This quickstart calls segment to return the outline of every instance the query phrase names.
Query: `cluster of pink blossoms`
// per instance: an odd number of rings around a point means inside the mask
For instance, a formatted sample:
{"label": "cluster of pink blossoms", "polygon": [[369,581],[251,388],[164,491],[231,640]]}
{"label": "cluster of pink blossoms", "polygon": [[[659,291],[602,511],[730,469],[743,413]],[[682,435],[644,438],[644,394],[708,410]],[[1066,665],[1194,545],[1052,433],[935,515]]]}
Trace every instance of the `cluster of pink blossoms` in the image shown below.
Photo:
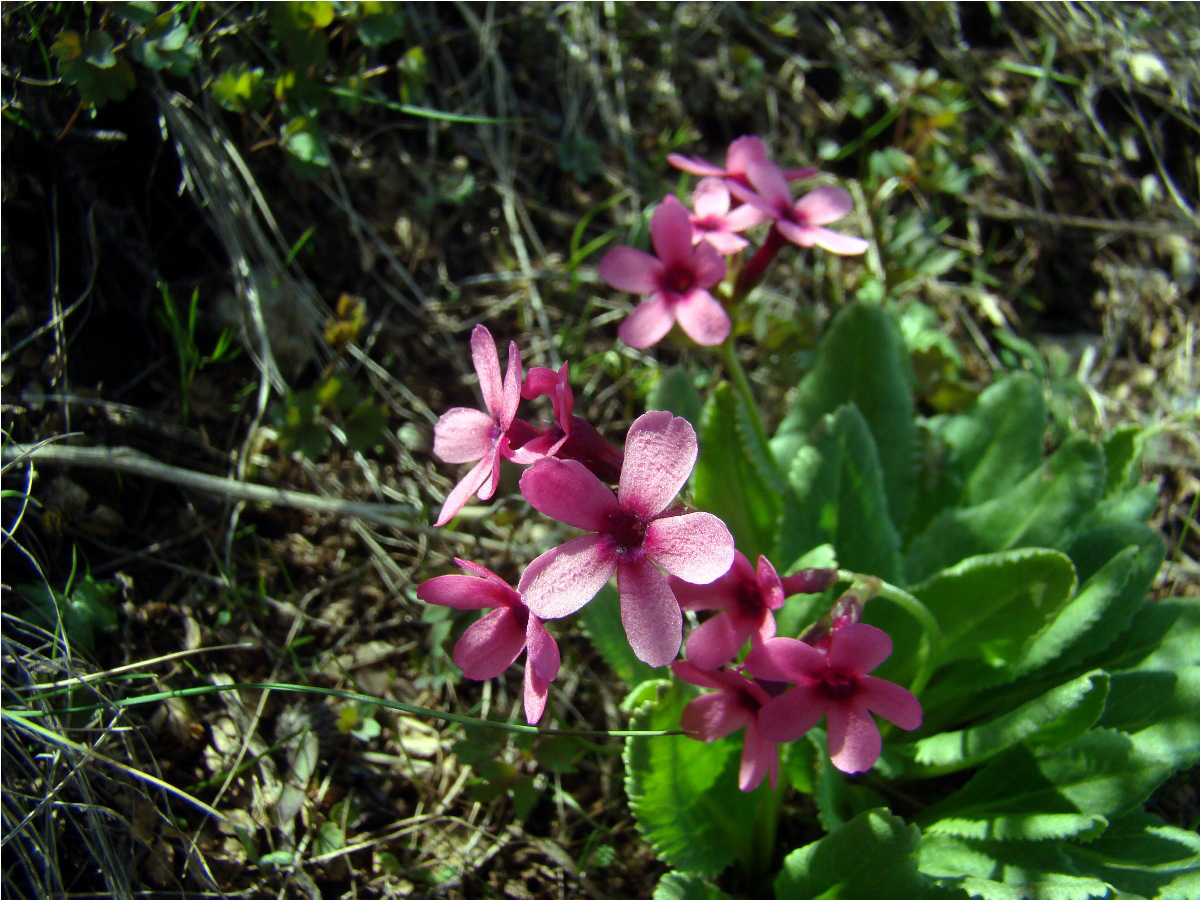
{"label": "cluster of pink blossoms", "polygon": [[769,222],[772,228],[758,253],[739,274],[739,284],[752,286],[785,241],[804,248],[816,246],[841,255],[857,255],[866,251],[867,241],[841,234],[824,227],[846,216],[853,207],[851,196],[841,187],[821,186],[793,201],[789,182],[815,176],[816,169],[782,170],[768,158],[761,139],[744,135],[728,147],[725,167],[672,153],[667,159],[683,172],[703,176],[693,192],[693,210],[668,195],[652,215],[650,228],[654,255],[623,245],[610,250],[598,265],[601,278],[612,287],[645,297],[618,329],[619,337],[630,346],[641,350],[662,340],[676,322],[695,343],[708,346],[724,343],[732,328],[729,316],[711,290],[727,276],[725,257],[739,253],[750,245],[742,233]]}
{"label": "cluster of pink blossoms", "polygon": [[[521,494],[536,511],[586,532],[530,561],[514,588],[482,565],[455,559],[467,574],[437,576],[420,585],[417,596],[426,602],[461,609],[493,610],[467,628],[452,654],[468,679],[496,678],[525,653],[524,709],[529,723],[539,722],[561,663],[559,649],[544,623],[577,613],[616,575],[623,627],[636,657],[654,667],[668,665],[680,679],[712,690],[688,703],[681,724],[699,740],[713,741],[745,728],[739,786],[752,791],[768,776],[773,788],[779,775],[778,745],[798,739],[825,717],[833,765],[850,774],[871,769],[882,751],[874,714],[910,731],[921,724],[921,707],[910,691],[868,674],[891,653],[891,640],[879,629],[858,622],[856,606],[801,640],[777,636],[774,615],[789,595],[823,592],[838,579],[835,569],[812,569],[782,578],[765,556],[752,567],[720,518],[676,503],[698,457],[697,438],[690,423],[665,411],[648,411],[631,425],[622,451],[612,446],[588,423],[574,414],[568,367],[522,371],[517,345],[511,342],[503,378],[495,342],[486,327],[476,326],[470,342],[485,409],[452,408],[435,426],[433,453],[445,462],[475,464],[446,497],[436,524],[449,523],[473,496],[486,501],[496,492],[504,459],[527,467],[520,479]],[[727,276],[725,258],[749,246],[741,232],[770,221],[768,240],[741,273],[760,272],[784,241],[845,254],[862,253],[867,243],[824,228],[850,211],[850,196],[840,188],[819,187],[793,202],[788,182],[813,176],[811,168],[784,172],[767,159],[761,140],[744,136],[730,146],[724,167],[672,155],[673,165],[701,176],[691,212],[672,196],[665,199],[650,220],[655,255],[617,246],[601,260],[600,275],[613,287],[648,296],[619,327],[619,335],[628,345],[642,349],[662,339],[676,322],[699,345],[720,344],[730,333],[730,319],[711,290]],[[517,417],[520,401],[549,396],[554,416],[540,427]],[[683,643],[684,612],[718,611],[693,630]]]}

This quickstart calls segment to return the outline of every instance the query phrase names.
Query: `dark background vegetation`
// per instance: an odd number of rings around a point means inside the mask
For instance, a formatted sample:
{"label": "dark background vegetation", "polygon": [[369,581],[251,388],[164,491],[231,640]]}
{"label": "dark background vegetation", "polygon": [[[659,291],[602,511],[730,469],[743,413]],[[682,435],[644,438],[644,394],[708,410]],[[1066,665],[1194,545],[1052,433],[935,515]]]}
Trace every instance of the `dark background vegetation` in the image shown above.
{"label": "dark background vegetation", "polygon": [[[447,654],[461,623],[419,606],[413,586],[465,555],[512,577],[546,540],[502,489],[489,509],[436,531],[429,524],[457,473],[430,458],[431,427],[443,409],[475,403],[466,346],[475,323],[521,343],[525,365],[571,362],[579,410],[614,438],[643,408],[656,368],[614,339],[628,304],[593,275],[603,247],[644,239],[647,211],[688,182],[664,162],[671,151],[720,160],[733,137],[760,134],[782,165],[816,164],[856,194],[855,230],[873,243],[863,260],[797,258],[779,263],[751,307],[734,313],[743,358],[768,403],[797,381],[832,310],[853,296],[891,304],[901,316],[925,412],[959,410],[1000,373],[1023,368],[1043,378],[1057,435],[1138,425],[1151,433],[1146,476],[1162,488],[1157,522],[1169,550],[1156,597],[1198,592],[1197,484],[1200,9],[1194,4],[210,4],[6,3],[3,8],[4,706],[30,703],[27,685],[100,673],[66,695],[78,705],[228,681],[311,684],[492,718],[519,717],[519,677],[461,683]],[[245,690],[49,719],[38,741],[5,727],[5,887],[17,896],[141,890],[325,896],[640,896],[660,871],[625,810],[618,741],[502,738],[324,697]],[[559,728],[622,728],[619,700],[585,640],[568,634],[550,713]],[[1184,824],[1197,808],[1194,774],[1171,783],[1154,802],[1166,818]],[[35,625],[58,599],[74,647],[65,657]],[[254,503],[235,484],[282,487],[309,498],[298,505]],[[651,355],[662,363],[706,364],[697,349],[667,341]],[[112,471],[115,447],[135,450],[146,471]],[[65,455],[30,462],[19,449],[48,439]],[[218,821],[160,786],[178,787],[224,813]],[[180,478],[186,472],[213,476],[204,491]]]}

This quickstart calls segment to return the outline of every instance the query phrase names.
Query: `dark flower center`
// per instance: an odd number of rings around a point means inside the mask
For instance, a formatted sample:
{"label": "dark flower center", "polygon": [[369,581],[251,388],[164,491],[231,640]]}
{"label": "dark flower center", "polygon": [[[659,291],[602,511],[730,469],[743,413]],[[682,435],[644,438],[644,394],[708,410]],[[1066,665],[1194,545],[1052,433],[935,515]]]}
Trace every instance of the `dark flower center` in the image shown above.
{"label": "dark flower center", "polygon": [[667,291],[679,295],[685,294],[693,288],[695,281],[693,272],[688,268],[677,266],[667,271],[664,278],[663,285]]}
{"label": "dark flower center", "polygon": [[640,553],[646,533],[646,525],[634,514],[624,510],[620,510],[610,515],[607,532],[621,555],[634,555]]}
{"label": "dark flower center", "polygon": [[760,613],[765,605],[759,592],[757,583],[745,581],[738,585],[736,601],[739,608],[746,613]]}
{"label": "dark flower center", "polygon": [[843,700],[857,692],[857,679],[853,676],[840,671],[830,669],[823,674],[818,689],[822,695],[834,700]]}

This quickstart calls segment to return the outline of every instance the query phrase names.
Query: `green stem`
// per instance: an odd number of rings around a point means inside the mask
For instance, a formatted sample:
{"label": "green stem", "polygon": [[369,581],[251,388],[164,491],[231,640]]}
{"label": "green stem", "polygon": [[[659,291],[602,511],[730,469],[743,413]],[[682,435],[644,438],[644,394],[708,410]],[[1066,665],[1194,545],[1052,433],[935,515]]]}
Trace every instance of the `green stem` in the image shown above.
{"label": "green stem", "polygon": [[751,878],[760,883],[771,877],[778,824],[784,795],[787,788],[786,779],[777,788],[771,789],[768,784],[759,790],[758,805],[751,848],[750,871]]}
{"label": "green stem", "polygon": [[769,450],[769,439],[754,396],[747,378],[738,358],[732,334],[723,345],[726,366],[735,389],[740,395],[756,437],[764,451]]}
{"label": "green stem", "polygon": [[910,686],[912,693],[919,696],[932,673],[932,668],[940,651],[941,635],[936,619],[926,606],[906,591],[872,576],[865,576],[846,570],[839,570],[839,579],[861,585],[866,597],[878,596],[889,600],[904,610],[916,620],[922,629],[922,640],[917,661],[917,671]]}

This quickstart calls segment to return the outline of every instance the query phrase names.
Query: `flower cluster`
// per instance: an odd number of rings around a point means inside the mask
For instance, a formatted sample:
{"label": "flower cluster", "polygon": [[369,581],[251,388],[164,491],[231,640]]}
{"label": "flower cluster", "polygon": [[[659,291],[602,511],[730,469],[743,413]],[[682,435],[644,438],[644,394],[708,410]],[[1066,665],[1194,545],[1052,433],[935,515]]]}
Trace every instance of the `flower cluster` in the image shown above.
{"label": "flower cluster", "polygon": [[[575,414],[568,367],[522,369],[517,345],[511,342],[503,377],[495,342],[486,328],[477,325],[470,338],[484,409],[454,408],[442,415],[435,428],[433,453],[444,462],[475,464],[446,497],[436,524],[449,523],[473,496],[485,501],[496,493],[503,461],[527,467],[518,481],[522,496],[534,511],[585,532],[533,558],[514,587],[477,562],[454,560],[467,573],[438,576],[421,584],[417,596],[426,602],[466,610],[492,610],[468,627],[453,650],[453,659],[472,680],[497,677],[525,653],[524,711],[530,724],[539,721],[561,664],[559,648],[545,625],[580,611],[615,575],[624,630],[635,656],[652,667],[669,665],[679,679],[710,690],[686,705],[681,726],[699,740],[712,741],[744,729],[740,788],[778,782],[779,744],[796,740],[825,718],[831,762],[847,774],[869,770],[882,752],[874,714],[910,731],[921,723],[922,707],[911,692],[869,674],[892,652],[887,634],[858,620],[862,603],[850,593],[798,639],[777,636],[774,614],[790,595],[823,593],[839,579],[835,569],[809,569],[782,578],[765,555],[750,564],[719,517],[678,503],[698,457],[697,435],[688,421],[665,411],[649,411],[632,422],[621,450],[608,443],[593,426]],[[646,297],[617,330],[629,346],[645,349],[661,340],[676,323],[699,345],[718,345],[729,337],[732,324],[716,293],[732,267],[738,273],[732,297],[743,297],[784,243],[853,255],[865,251],[866,242],[825,228],[851,210],[850,196],[840,188],[821,186],[794,200],[788,183],[813,177],[811,168],[785,171],[769,160],[759,138],[741,137],[730,146],[724,166],[672,155],[674,166],[700,176],[691,209],[667,196],[651,217],[652,254],[621,246],[606,254],[598,269],[607,284]],[[553,415],[540,426],[517,417],[521,402],[549,396]],[[768,237],[746,265],[729,266],[726,261],[751,246],[744,232],[769,223]],[[693,629],[684,644],[684,616],[716,611]]]}
{"label": "flower cluster", "polygon": [[769,222],[771,227],[762,246],[737,277],[736,293],[745,294],[762,276],[771,260],[786,241],[804,248],[816,246],[841,255],[861,255],[868,247],[866,240],[841,234],[824,227],[846,216],[852,208],[852,197],[842,188],[822,185],[793,201],[789,182],[814,177],[816,169],[783,170],[768,158],[761,139],[745,135],[729,145],[724,168],[702,160],[672,154],[667,159],[680,170],[703,177],[694,190],[691,211],[672,195],[664,199],[652,216],[650,227],[654,255],[623,245],[610,250],[599,264],[599,275],[610,286],[645,298],[618,328],[619,337],[630,346],[641,350],[662,340],[675,322],[696,343],[707,347],[723,343],[731,331],[730,317],[712,291],[728,273],[725,258],[743,252],[751,243],[742,233]]}

